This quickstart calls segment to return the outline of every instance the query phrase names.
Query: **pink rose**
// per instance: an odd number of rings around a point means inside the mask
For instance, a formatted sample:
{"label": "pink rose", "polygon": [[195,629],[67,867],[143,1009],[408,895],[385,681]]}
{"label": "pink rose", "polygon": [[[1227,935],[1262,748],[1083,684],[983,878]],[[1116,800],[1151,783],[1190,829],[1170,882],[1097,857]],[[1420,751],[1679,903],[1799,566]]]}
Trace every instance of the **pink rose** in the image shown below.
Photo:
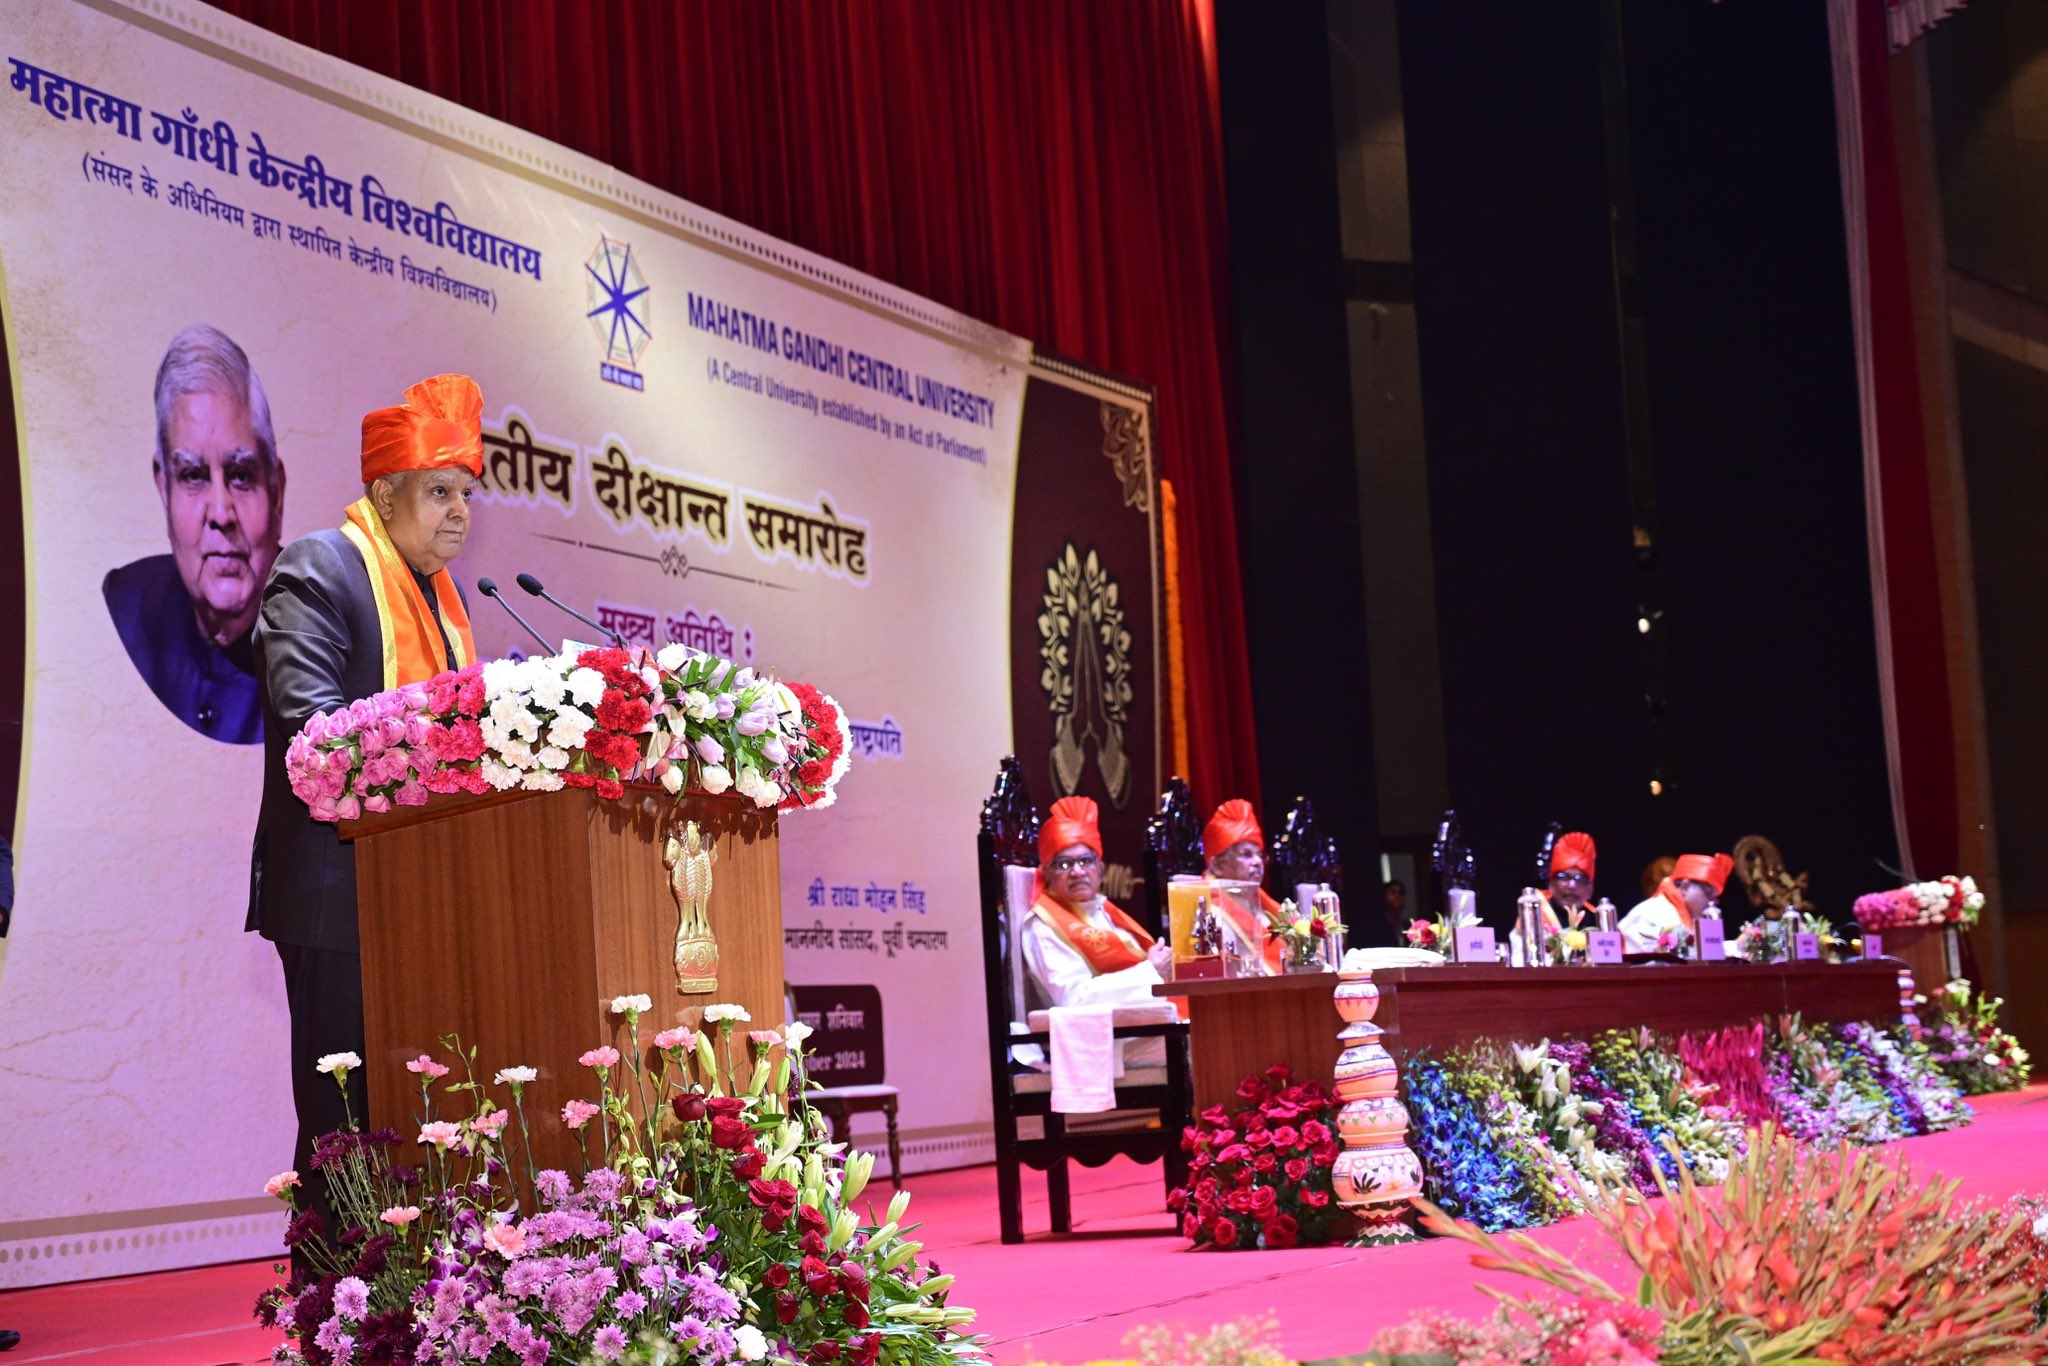
{"label": "pink rose", "polygon": [[663,1050],[676,1049],[687,1051],[694,1048],[696,1040],[695,1033],[687,1027],[680,1026],[659,1032],[654,1039],[656,1047]]}
{"label": "pink rose", "polygon": [[357,820],[362,814],[362,806],[360,801],[355,795],[344,795],[334,802],[334,820]]}
{"label": "pink rose", "polygon": [[297,1171],[287,1171],[271,1177],[265,1184],[264,1191],[266,1195],[282,1198],[285,1191],[300,1185],[300,1179]]}
{"label": "pink rose", "polygon": [[525,1249],[526,1239],[522,1229],[510,1223],[495,1223],[488,1226],[483,1233],[483,1243],[490,1249],[499,1253],[509,1261],[517,1258]]}
{"label": "pink rose", "polygon": [[392,803],[388,797],[380,794],[373,794],[366,797],[364,803],[364,811],[368,814],[382,814],[391,810]]}
{"label": "pink rose", "polygon": [[599,1113],[599,1107],[581,1100],[571,1100],[563,1106],[562,1117],[565,1125],[572,1130],[580,1130],[594,1117]]}
{"label": "pink rose", "polygon": [[435,1121],[422,1126],[417,1141],[422,1144],[430,1144],[439,1150],[446,1150],[456,1142],[460,1134],[460,1126],[454,1123],[445,1121]]}
{"label": "pink rose", "polygon": [[428,803],[430,792],[418,779],[409,778],[395,792],[394,799],[399,806],[422,806]]}
{"label": "pink rose", "polygon": [[450,1070],[447,1066],[437,1063],[429,1055],[423,1054],[415,1059],[407,1062],[405,1066],[407,1071],[432,1079],[436,1079],[447,1075]]}
{"label": "pink rose", "polygon": [[434,724],[425,713],[415,713],[406,719],[404,742],[409,749],[420,749],[426,746]]}
{"label": "pink rose", "polygon": [[394,1206],[382,1212],[380,1220],[395,1227],[404,1227],[418,1219],[421,1211],[418,1206]]}
{"label": "pink rose", "polygon": [[579,1063],[584,1066],[599,1069],[609,1068],[620,1060],[620,1055],[614,1047],[602,1046],[586,1052],[579,1057]]}

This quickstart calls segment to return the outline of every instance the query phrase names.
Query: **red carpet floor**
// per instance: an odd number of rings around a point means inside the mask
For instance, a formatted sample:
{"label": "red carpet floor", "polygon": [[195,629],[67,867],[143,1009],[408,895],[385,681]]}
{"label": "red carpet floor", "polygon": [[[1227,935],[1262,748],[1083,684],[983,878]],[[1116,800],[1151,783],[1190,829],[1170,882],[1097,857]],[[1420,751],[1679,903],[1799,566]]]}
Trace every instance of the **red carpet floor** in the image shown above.
{"label": "red carpet floor", "polygon": [[[1334,1249],[1194,1254],[1168,1230],[1158,1169],[1115,1164],[1075,1179],[1076,1236],[1059,1240],[1041,1233],[1020,1247],[998,1243],[991,1168],[975,1168],[914,1178],[912,1213],[933,1256],[959,1278],[958,1299],[977,1308],[997,1362],[1081,1362],[1122,1355],[1124,1337],[1135,1328],[1161,1322],[1195,1328],[1265,1313],[1279,1323],[1278,1346],[1299,1360],[1360,1352],[1378,1330],[1425,1306],[1463,1313],[1488,1312],[1462,1245],[1438,1241],[1387,1250]],[[0,1294],[0,1326],[19,1329],[25,1340],[4,1363],[62,1361],[101,1366],[219,1366],[266,1361],[275,1339],[248,1319],[248,1307],[270,1276],[267,1265],[242,1264]],[[2015,1193],[2048,1191],[2048,1086],[1979,1101],[1977,1123],[1958,1132],[1910,1140],[1903,1146],[1916,1171],[1963,1178],[1966,1193],[1999,1201]],[[1547,1246],[1582,1249],[1595,1263],[1614,1264],[1600,1232],[1583,1220],[1536,1231]],[[1027,1229],[1046,1227],[1042,1182],[1027,1175]]]}

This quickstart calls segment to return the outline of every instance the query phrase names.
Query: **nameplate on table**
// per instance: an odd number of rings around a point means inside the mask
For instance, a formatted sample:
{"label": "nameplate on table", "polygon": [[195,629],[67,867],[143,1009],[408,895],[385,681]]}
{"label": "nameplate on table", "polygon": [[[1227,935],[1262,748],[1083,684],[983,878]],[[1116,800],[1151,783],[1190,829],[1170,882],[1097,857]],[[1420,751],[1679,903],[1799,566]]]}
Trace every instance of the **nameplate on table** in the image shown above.
{"label": "nameplate on table", "polygon": [[1624,939],[1619,931],[1595,931],[1588,932],[1588,961],[1595,965],[1621,965],[1624,961]]}
{"label": "nameplate on table", "polygon": [[1794,958],[1801,961],[1816,960],[1820,958],[1819,936],[1812,934],[1802,933],[1794,935]]}
{"label": "nameplate on table", "polygon": [[1718,919],[1703,917],[1697,921],[1698,958],[1702,961],[1725,961],[1726,956],[1724,926]]}
{"label": "nameplate on table", "polygon": [[1498,961],[1494,930],[1486,926],[1459,926],[1455,932],[1455,961],[1461,964],[1494,963]]}
{"label": "nameplate on table", "polygon": [[1884,956],[1884,949],[1882,935],[1875,933],[1866,933],[1863,937],[1862,957],[1867,960],[1874,960]]}

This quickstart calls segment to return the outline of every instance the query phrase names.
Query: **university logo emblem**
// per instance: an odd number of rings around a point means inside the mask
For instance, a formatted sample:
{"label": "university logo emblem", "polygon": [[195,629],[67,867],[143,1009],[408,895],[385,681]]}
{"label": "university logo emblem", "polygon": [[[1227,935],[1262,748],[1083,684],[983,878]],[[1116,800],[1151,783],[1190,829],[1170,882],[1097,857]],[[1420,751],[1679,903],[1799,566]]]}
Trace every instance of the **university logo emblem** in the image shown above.
{"label": "university logo emblem", "polygon": [[586,315],[605,353],[599,369],[603,379],[638,391],[644,389],[644,379],[636,367],[651,338],[650,291],[629,244],[601,236],[597,248],[585,263]]}
{"label": "university logo emblem", "polygon": [[1054,722],[1054,742],[1049,760],[1057,796],[1077,793],[1093,746],[1096,763],[1113,807],[1123,807],[1131,793],[1131,765],[1123,740],[1134,696],[1131,654],[1133,642],[1120,601],[1120,589],[1092,548],[1083,559],[1071,541],[1046,570],[1046,588],[1037,622],[1041,638],[1041,681]]}

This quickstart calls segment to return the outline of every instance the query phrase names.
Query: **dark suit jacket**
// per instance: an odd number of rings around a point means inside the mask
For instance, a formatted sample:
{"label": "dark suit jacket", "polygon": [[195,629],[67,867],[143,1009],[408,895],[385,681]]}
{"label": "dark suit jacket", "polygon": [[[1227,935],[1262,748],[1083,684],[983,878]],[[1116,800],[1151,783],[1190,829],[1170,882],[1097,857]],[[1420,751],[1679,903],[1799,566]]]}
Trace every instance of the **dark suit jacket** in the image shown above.
{"label": "dark suit jacket", "polygon": [[263,793],[252,854],[250,907],[246,927],[277,943],[351,953],[359,950],[354,852],[330,823],[316,821],[290,788],[283,758],[291,740],[311,716],[377,693],[383,689],[381,634],[368,572],[358,551],[337,529],[314,531],[283,548],[266,583],[254,641],[261,693],[265,755]]}

